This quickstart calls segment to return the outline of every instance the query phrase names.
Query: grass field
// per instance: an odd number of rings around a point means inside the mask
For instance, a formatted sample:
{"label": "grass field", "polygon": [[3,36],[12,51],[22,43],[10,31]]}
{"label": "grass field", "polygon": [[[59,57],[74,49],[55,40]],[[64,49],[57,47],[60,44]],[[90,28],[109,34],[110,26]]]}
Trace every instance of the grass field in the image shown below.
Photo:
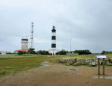
{"label": "grass field", "polygon": [[[41,66],[41,64],[42,62],[47,60],[48,61],[54,62],[57,60],[55,59],[62,58],[69,58],[67,57],[72,58],[94,58],[97,56],[95,55],[78,55],[64,56],[54,56],[40,55],[18,55],[14,54],[12,55],[0,55],[0,77],[5,75],[12,74],[13,74],[20,71],[24,71],[32,68]],[[110,58],[112,57],[112,54],[108,54],[107,57]]]}
{"label": "grass field", "polygon": [[[38,67],[40,66],[42,62],[47,60],[51,61],[55,61],[58,57],[56,56],[53,57],[49,56],[35,55],[0,55],[0,77],[8,74],[12,74],[17,72],[27,70],[31,68]],[[62,56],[58,56],[60,57]]]}

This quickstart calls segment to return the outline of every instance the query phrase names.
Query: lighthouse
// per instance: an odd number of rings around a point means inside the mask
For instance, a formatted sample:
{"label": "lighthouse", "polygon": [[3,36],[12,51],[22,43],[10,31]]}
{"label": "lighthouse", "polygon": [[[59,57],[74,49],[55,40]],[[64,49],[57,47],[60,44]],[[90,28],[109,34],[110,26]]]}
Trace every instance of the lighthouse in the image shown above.
{"label": "lighthouse", "polygon": [[56,51],[57,53],[56,48],[56,30],[54,25],[51,31],[52,32],[51,41],[51,48],[50,52],[52,55],[56,55]]}

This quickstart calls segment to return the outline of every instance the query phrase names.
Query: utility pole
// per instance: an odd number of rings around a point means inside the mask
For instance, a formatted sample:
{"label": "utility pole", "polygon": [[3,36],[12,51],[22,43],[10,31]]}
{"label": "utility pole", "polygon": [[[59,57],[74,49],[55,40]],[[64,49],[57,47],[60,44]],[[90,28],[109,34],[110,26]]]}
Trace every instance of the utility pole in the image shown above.
{"label": "utility pole", "polygon": [[70,39],[70,56],[71,54],[71,45],[72,39]]}

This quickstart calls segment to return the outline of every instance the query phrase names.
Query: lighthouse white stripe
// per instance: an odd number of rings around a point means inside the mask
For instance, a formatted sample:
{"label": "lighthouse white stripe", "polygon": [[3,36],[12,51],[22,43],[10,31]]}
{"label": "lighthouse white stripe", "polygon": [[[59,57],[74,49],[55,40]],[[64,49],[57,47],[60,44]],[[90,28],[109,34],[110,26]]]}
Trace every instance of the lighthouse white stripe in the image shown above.
{"label": "lighthouse white stripe", "polygon": [[52,40],[52,44],[56,44],[56,40]]}
{"label": "lighthouse white stripe", "polygon": [[56,33],[52,33],[52,36],[56,36]]}

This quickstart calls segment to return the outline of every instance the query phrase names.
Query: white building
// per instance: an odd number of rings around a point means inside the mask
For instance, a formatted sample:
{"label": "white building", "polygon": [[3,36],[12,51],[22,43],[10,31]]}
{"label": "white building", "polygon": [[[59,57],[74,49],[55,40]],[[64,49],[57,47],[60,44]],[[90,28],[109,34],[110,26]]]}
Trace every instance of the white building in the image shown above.
{"label": "white building", "polygon": [[29,51],[28,50],[28,38],[22,38],[21,41],[21,50]]}

